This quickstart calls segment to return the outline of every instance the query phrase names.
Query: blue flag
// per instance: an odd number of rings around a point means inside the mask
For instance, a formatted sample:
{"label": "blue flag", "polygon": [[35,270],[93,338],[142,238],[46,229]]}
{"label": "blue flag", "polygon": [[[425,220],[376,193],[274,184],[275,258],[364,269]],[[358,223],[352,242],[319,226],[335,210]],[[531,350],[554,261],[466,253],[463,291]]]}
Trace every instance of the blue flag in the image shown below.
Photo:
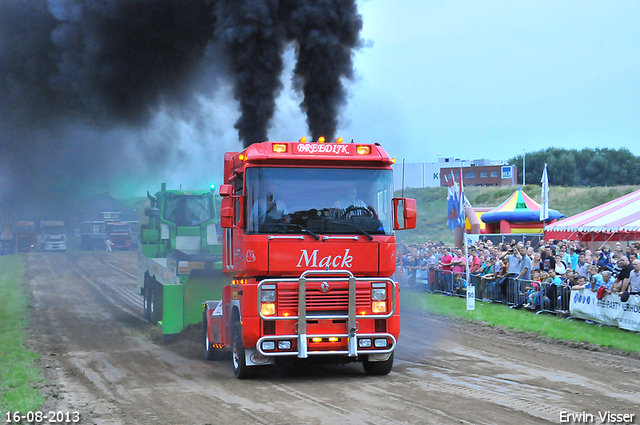
{"label": "blue flag", "polygon": [[453,231],[456,227],[461,226],[461,220],[460,201],[458,185],[452,177],[452,184],[448,188],[447,204],[448,212],[448,226],[450,231]]}

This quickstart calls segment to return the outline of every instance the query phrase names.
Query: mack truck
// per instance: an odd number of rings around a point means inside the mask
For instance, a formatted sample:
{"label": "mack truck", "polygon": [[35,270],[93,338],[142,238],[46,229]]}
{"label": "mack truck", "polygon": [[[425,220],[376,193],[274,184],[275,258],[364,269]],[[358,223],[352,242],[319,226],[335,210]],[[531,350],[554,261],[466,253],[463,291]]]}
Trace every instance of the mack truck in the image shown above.
{"label": "mack truck", "polygon": [[148,224],[141,226],[138,254],[138,287],[143,299],[144,316],[147,320],[161,327],[164,341],[170,340],[191,324],[201,324],[203,300],[221,296],[222,288],[228,279],[222,272],[222,247],[219,235],[213,188],[206,190],[168,190],[163,182],[160,191],[153,195],[147,192],[151,207],[145,208],[145,214],[148,218]]}
{"label": "mack truck", "polygon": [[394,198],[392,168],[394,161],[379,144],[342,143],[340,139],[333,143],[307,142],[304,138],[296,142],[264,142],[252,144],[241,152],[229,152],[224,155],[224,181],[221,186],[222,270],[231,280],[222,287],[222,297],[203,302],[203,354],[206,359],[215,361],[230,351],[235,377],[244,379],[255,375],[261,365],[316,360],[340,363],[362,362],[366,374],[385,375],[391,371],[400,330],[398,283],[391,278],[396,264],[396,231],[416,227],[416,201],[408,198]]}
{"label": "mack truck", "polygon": [[56,220],[40,221],[40,232],[38,236],[38,243],[41,251],[66,251],[67,247],[67,239],[65,225],[64,221]]}

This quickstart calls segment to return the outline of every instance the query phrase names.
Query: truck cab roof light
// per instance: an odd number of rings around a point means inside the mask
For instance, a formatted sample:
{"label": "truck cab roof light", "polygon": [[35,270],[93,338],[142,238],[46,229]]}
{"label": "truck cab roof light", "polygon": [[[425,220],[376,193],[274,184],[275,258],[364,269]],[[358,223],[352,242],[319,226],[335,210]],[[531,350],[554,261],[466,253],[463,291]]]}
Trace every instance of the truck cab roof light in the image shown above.
{"label": "truck cab roof light", "polygon": [[343,143],[343,139],[340,137],[336,139],[336,143],[340,144]]}
{"label": "truck cab roof light", "polygon": [[325,143],[325,138],[322,136],[320,136],[317,141],[319,143]]}
{"label": "truck cab roof light", "polygon": [[299,143],[305,143],[307,142],[307,138],[306,137],[302,137],[299,139]]}
{"label": "truck cab roof light", "polygon": [[370,154],[371,152],[371,147],[367,145],[358,145],[357,144],[356,149],[357,154],[361,155]]}
{"label": "truck cab roof light", "polygon": [[272,146],[272,151],[275,153],[286,153],[288,150],[288,145],[285,143],[274,143]]}

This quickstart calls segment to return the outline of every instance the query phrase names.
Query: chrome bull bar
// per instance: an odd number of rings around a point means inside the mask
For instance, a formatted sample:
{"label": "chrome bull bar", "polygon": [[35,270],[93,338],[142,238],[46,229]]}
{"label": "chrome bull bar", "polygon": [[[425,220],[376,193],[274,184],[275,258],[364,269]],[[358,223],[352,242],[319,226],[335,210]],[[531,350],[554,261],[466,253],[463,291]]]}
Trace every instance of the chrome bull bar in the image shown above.
{"label": "chrome bull bar", "polygon": [[[259,339],[256,346],[259,353],[266,356],[289,356],[296,355],[301,359],[300,350],[296,351],[266,351],[262,349],[262,342],[267,341],[272,341],[277,345],[277,341],[294,340],[299,340],[300,334],[296,335],[274,335],[264,336]],[[355,355],[362,354],[387,354],[393,352],[395,349],[397,341],[393,335],[389,333],[364,333],[358,334],[358,338],[389,338],[391,341],[391,345],[383,349],[374,349],[359,350]],[[310,355],[347,355],[351,357],[350,350],[311,351],[306,350],[307,356]],[[348,334],[314,334],[313,337],[328,338],[332,337],[345,338],[349,336]]]}
{"label": "chrome bull bar", "polygon": [[[257,288],[257,311],[260,318],[264,320],[297,320],[297,335],[277,336],[266,336],[259,339],[256,347],[260,353],[267,355],[296,355],[300,358],[307,358],[309,354],[308,349],[308,337],[325,337],[320,335],[307,335],[307,320],[347,320],[347,333],[338,335],[326,335],[326,337],[339,337],[348,338],[348,351],[315,351],[310,354],[345,354],[352,358],[358,356],[357,336],[364,337],[357,333],[357,318],[366,319],[388,319],[395,314],[397,302],[396,298],[397,286],[396,282],[389,278],[372,277],[362,278],[356,278],[349,270],[307,270],[298,278],[276,278],[265,279],[259,282]],[[345,277],[307,277],[315,275],[345,275],[348,280],[348,307],[347,314],[331,314],[327,315],[307,314],[306,300],[307,282],[344,282]],[[298,314],[294,316],[264,316],[261,311],[262,286],[266,284],[276,284],[280,282],[298,282]],[[356,285],[357,281],[376,282],[383,282],[391,284],[391,305],[388,314],[376,314],[356,315]],[[261,341],[277,339],[298,339],[298,352],[289,351],[281,353],[270,352],[266,354],[261,347]],[[395,348],[396,340],[391,334],[386,333],[370,334],[371,336],[390,337],[393,342],[391,348],[380,350],[367,349],[367,353],[389,353]]]}

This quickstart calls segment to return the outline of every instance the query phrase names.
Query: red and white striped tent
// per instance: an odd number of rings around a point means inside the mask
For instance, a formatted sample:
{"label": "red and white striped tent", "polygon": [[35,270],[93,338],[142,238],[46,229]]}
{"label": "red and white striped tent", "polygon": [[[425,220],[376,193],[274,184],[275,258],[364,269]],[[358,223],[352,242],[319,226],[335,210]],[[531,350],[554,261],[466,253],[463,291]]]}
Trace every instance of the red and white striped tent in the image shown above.
{"label": "red and white striped tent", "polygon": [[640,190],[639,190],[609,202],[547,226],[545,232],[545,240],[558,239],[578,240],[586,242],[599,241],[635,241],[640,240]]}

